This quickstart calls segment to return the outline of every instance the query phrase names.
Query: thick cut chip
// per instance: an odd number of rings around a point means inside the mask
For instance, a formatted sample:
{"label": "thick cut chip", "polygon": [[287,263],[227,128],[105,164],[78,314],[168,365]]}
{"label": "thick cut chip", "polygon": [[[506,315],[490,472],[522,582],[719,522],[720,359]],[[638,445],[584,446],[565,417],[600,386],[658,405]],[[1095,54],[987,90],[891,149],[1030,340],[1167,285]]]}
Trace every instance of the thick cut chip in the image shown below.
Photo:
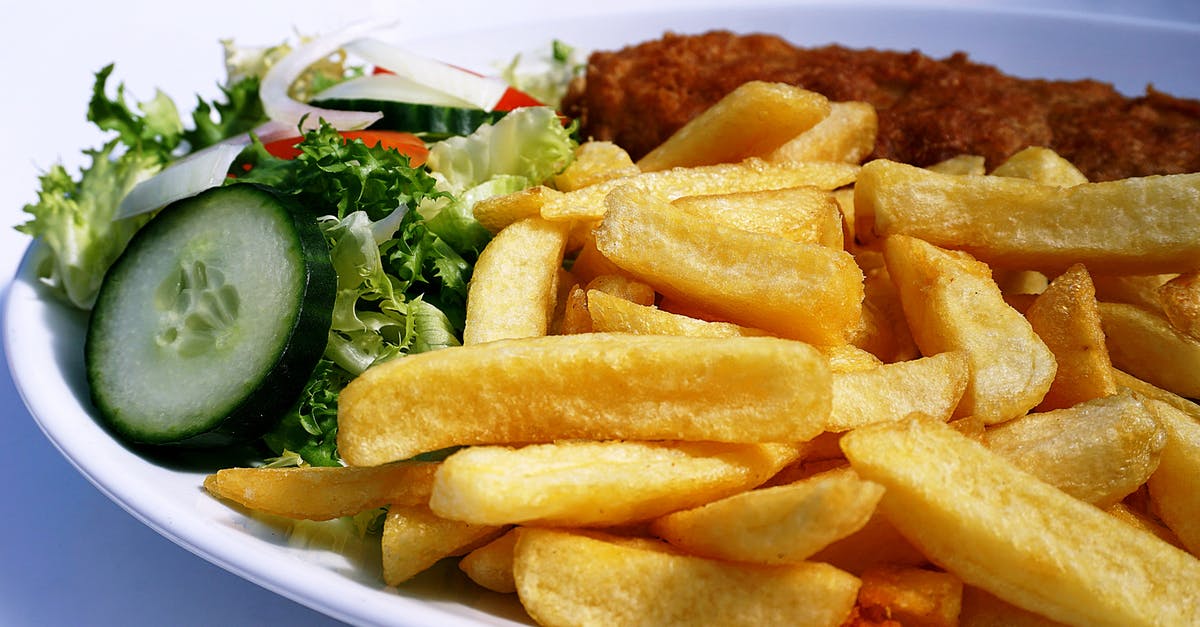
{"label": "thick cut chip", "polygon": [[1194,555],[1200,557],[1200,424],[1176,409],[1159,401],[1147,400],[1167,432],[1167,443],[1162,455],[1161,463],[1148,482],[1149,491],[1155,512],[1177,536],[1186,548]]}
{"label": "thick cut chip", "polygon": [[1080,402],[1113,394],[1117,389],[1107,348],[1098,305],[1093,284],[1087,271],[1082,265],[1075,265],[1054,280],[1033,302],[1025,314],[1034,330],[1054,355],[1057,366],[1055,377],[1038,408],[1042,411],[1069,407]]}
{"label": "thick cut chip", "polygon": [[1114,377],[1119,386],[1129,389],[1141,396],[1163,402],[1177,409],[1196,421],[1200,423],[1200,405],[1193,401],[1161,388],[1118,369],[1114,369]]}
{"label": "thick cut chip", "polygon": [[856,427],[875,422],[900,420],[913,412],[919,412],[944,421],[949,420],[963,395],[969,379],[969,363],[965,352],[951,351],[913,360],[880,365],[871,369],[835,374],[833,380],[833,402],[828,429],[832,431],[847,431]]}
{"label": "thick cut chip", "polygon": [[447,458],[435,480],[429,506],[441,516],[481,524],[525,523],[564,527],[611,526],[648,520],[672,511],[689,508],[758,486],[800,455],[801,449],[796,445],[768,444],[731,444],[707,442],[667,443],[574,441],[513,448],[494,446],[466,447]]}
{"label": "thick cut chip", "polygon": [[498,538],[471,551],[460,560],[459,567],[472,581],[485,588],[503,594],[516,593],[516,588],[513,572],[514,552],[520,528],[513,528]]}
{"label": "thick cut chip", "polygon": [[1194,339],[1200,339],[1200,272],[1189,272],[1178,276],[1168,281],[1159,288],[1159,298],[1165,315],[1174,327],[1182,333]]}
{"label": "thick cut chip", "polygon": [[956,416],[976,415],[990,425],[1022,415],[1041,401],[1055,376],[1056,365],[1052,354],[1024,317],[1005,302],[986,265],[961,252],[944,250],[918,239],[905,236],[891,236],[885,242],[884,254],[889,273],[899,290],[901,302],[914,339],[923,354],[930,355],[948,351],[965,351],[970,362],[971,374],[967,389],[957,409]]}
{"label": "thick cut chip", "polygon": [[784,566],[763,566],[717,561],[624,542],[609,542],[599,538],[558,530],[528,528],[521,531],[515,552],[514,567],[518,595],[526,610],[540,625],[618,627],[625,625],[793,625],[838,627],[851,612],[860,584],[857,578],[826,564],[808,563]]}
{"label": "thick cut chip", "polygon": [[792,241],[819,244],[838,249],[844,248],[843,220],[841,211],[831,192],[813,187],[794,187],[784,189],[690,196],[675,199],[671,204],[690,215],[708,218],[726,225],[752,232],[781,237]]}
{"label": "thick cut chip", "polygon": [[993,170],[992,175],[1028,179],[1046,185],[1068,187],[1088,182],[1087,177],[1072,163],[1049,148],[1032,146],[1021,150],[1011,156],[1003,163]]}
{"label": "thick cut chip", "polygon": [[851,470],[847,468],[819,474],[794,483],[744,492],[688,510],[678,511],[654,520],[650,528],[656,535],[692,554],[731,561],[764,564],[800,563],[834,541],[841,539],[862,528],[871,516],[883,492],[882,486],[861,479]]}
{"label": "thick cut chip", "polygon": [[567,238],[567,228],[561,223],[552,223],[537,217],[522,220],[505,228],[490,241],[481,253],[473,272],[469,288],[463,337],[464,344],[474,344],[502,339],[541,336],[547,333],[557,300],[557,282]]}
{"label": "thick cut chip", "polygon": [[751,329],[727,322],[707,321],[665,311],[652,306],[640,304],[599,291],[589,291],[587,295],[587,310],[590,316],[592,329],[597,332],[615,332],[648,335],[672,335],[702,337],[728,337],[765,335],[762,331]]}
{"label": "thick cut chip", "polygon": [[444,448],[463,445],[545,442],[567,439],[665,439],[744,442],[800,442],[822,433],[831,402],[831,377],[825,356],[805,343],[769,337],[697,338],[594,333],[498,341],[416,354],[375,365],[350,383],[339,396],[339,451],[349,465],[377,465]]}
{"label": "thick cut chip", "polygon": [[560,196],[562,192],[543,185],[539,185],[515,192],[491,197],[476,202],[471,208],[475,219],[491,233],[498,233],[506,227],[516,222],[532,217],[539,216],[541,207],[552,197]]}
{"label": "thick cut chip", "polygon": [[882,237],[898,233],[917,237],[942,247],[966,251],[992,266],[1060,272],[1074,263],[1084,263],[1093,272],[1136,274],[1200,270],[1200,221],[1195,219],[1195,208],[1200,199],[1200,173],[1144,177],[1060,187],[1017,178],[997,176],[952,176],[883,159],[865,164],[855,186],[856,213],[874,216],[873,234]]}
{"label": "thick cut chip", "polygon": [[931,171],[943,174],[960,176],[969,175],[983,175],[986,171],[986,158],[980,155],[970,154],[961,154],[930,165],[925,168]]}
{"label": "thick cut chip", "polygon": [[874,255],[870,262],[878,261],[880,265],[876,267],[863,267],[867,257],[860,251],[855,257],[864,271],[864,310],[873,309],[877,316],[877,322],[882,325],[881,334],[887,341],[877,342],[873,349],[882,352],[877,355],[881,360],[890,362],[914,359],[921,355],[914,341],[900,301],[899,291],[883,264],[882,254]]}
{"label": "thick cut chip", "polygon": [[250,509],[295,519],[329,520],[392,504],[413,505],[427,502],[432,488],[437,463],[403,462],[368,468],[334,467],[259,468],[226,468],[208,476],[203,483],[206,490],[215,495],[238,503]]}
{"label": "thick cut chip", "polygon": [[1063,627],[1064,623],[1058,622],[1008,603],[982,589],[968,585],[963,588],[962,605],[959,620],[961,627]]}
{"label": "thick cut chip", "polygon": [[708,310],[739,324],[815,344],[828,345],[845,343],[847,334],[860,320],[863,296],[863,275],[850,254],[815,244],[801,244],[694,219],[660,198],[646,195],[631,187],[615,189],[608,197],[609,211],[595,232],[596,247],[614,263],[671,298]]}
{"label": "thick cut chip", "polygon": [[1200,560],[1149,535],[1128,526],[1103,511],[1045,483],[944,424],[916,416],[901,423],[876,423],[844,435],[840,443],[852,466],[864,478],[884,484],[886,491],[879,506],[889,519],[932,560],[970,585],[978,586],[1015,605],[1066,623],[1096,625],[1200,625]]}
{"label": "thick cut chip", "polygon": [[1148,533],[1176,547],[1187,550],[1171,529],[1167,527],[1154,515],[1131,506],[1125,502],[1120,502],[1110,507],[1105,510],[1108,514],[1130,526]]}
{"label": "thick cut chip", "polygon": [[1142,485],[1159,464],[1166,438],[1156,419],[1143,403],[1128,392],[1082,402],[1071,407],[1040,413],[1032,413],[989,429],[984,435],[984,442],[989,448],[1040,479],[1086,502],[1105,508],[1118,502]]}
{"label": "thick cut chip", "polygon": [[753,157],[741,162],[665,170],[610,180],[564,194],[542,206],[542,216],[553,221],[593,221],[603,218],[605,210],[605,198],[616,187],[633,184],[646,193],[659,195],[669,200],[689,196],[812,186],[827,190],[832,190],[853,183],[861,166],[837,162],[770,163]]}
{"label": "thick cut chip", "polygon": [[656,299],[656,294],[651,286],[623,275],[613,274],[611,275],[600,275],[588,282],[586,291],[597,291],[641,305],[653,305]]}
{"label": "thick cut chip", "polygon": [[602,141],[590,141],[582,143],[576,148],[574,158],[566,168],[554,178],[555,187],[562,192],[569,192],[608,180],[639,174],[640,170],[626,151],[612,142]]}
{"label": "thick cut chip", "polygon": [[830,103],[829,115],[814,126],[788,141],[765,157],[769,161],[841,161],[849,163],[859,163],[868,156],[874,147],[878,131],[878,117],[874,106],[866,102],[846,101]]}
{"label": "thick cut chip", "polygon": [[1120,369],[1155,385],[1187,398],[1200,398],[1200,341],[1180,332],[1163,316],[1133,305],[1101,302],[1100,310],[1108,348],[1112,364]]}
{"label": "thick cut chip", "polygon": [[567,335],[581,333],[589,333],[593,331],[590,314],[588,308],[586,291],[575,284],[568,293],[563,304],[563,312],[561,321],[557,330],[557,334]]}
{"label": "thick cut chip", "polygon": [[642,171],[649,172],[673,168],[737,162],[750,157],[766,156],[799,134],[811,128],[829,115],[831,106],[826,97],[818,93],[784,83],[749,81],[742,84],[688,122],[670,137],[639,160],[637,164]]}
{"label": "thick cut chip", "polygon": [[443,558],[463,554],[495,538],[503,532],[503,528],[480,525],[474,525],[442,518],[432,513],[427,506],[390,506],[384,522],[382,538],[382,569],[385,583],[390,586],[396,586],[424,571]]}
{"label": "thick cut chip", "polygon": [[1098,299],[1102,302],[1112,302],[1132,304],[1156,312],[1162,312],[1162,305],[1159,291],[1161,286],[1178,275],[1173,273],[1165,274],[1137,275],[1093,275],[1092,277]]}

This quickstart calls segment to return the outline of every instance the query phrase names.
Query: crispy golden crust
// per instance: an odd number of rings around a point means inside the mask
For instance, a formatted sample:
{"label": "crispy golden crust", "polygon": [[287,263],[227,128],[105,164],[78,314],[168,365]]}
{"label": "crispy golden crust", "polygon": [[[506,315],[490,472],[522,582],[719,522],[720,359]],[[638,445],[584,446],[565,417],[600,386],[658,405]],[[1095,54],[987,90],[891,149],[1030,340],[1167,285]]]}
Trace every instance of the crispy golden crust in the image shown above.
{"label": "crispy golden crust", "polygon": [[882,157],[925,166],[962,153],[984,155],[990,169],[1026,145],[1048,146],[1074,163],[1092,180],[1108,180],[1130,176],[1200,171],[1200,101],[1176,98],[1149,88],[1144,96],[1127,99],[1108,84],[1092,80],[1070,81],[1027,80],[1006,75],[994,67],[973,62],[962,52],[940,60],[915,52],[856,50],[836,45],[801,49],[776,36],[715,31],[697,35],[666,34],[663,38],[622,49],[591,54],[585,81],[580,81],[564,103],[565,112],[580,119],[584,135],[617,143],[637,159],[736,86],[750,80],[783,81],[822,93],[833,100],[864,100],[872,103],[879,111],[879,136],[873,157]]}

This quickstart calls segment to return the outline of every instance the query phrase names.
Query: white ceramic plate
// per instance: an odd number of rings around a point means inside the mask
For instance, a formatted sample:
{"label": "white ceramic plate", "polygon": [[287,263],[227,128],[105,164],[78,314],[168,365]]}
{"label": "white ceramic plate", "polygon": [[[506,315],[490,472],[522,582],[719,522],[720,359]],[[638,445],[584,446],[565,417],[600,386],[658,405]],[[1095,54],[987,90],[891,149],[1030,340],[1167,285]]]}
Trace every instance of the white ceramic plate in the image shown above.
{"label": "white ceramic plate", "polygon": [[[48,437],[96,487],[148,526],[196,554],[243,577],[329,615],[358,624],[436,624],[525,623],[529,620],[511,598],[484,592],[465,581],[452,566],[437,568],[398,591],[380,584],[377,548],[351,543],[333,550],[318,538],[299,545],[286,526],[251,518],[210,498],[201,487],[204,470],[169,466],[138,455],[113,440],[93,417],[88,403],[81,353],[86,317],[43,297],[27,254],[5,304],[4,338],[14,380],[30,410]],[[960,49],[1016,75],[1062,78],[1094,77],[1111,82],[1127,93],[1140,93],[1149,82],[1162,91],[1200,98],[1200,75],[1194,61],[1200,57],[1200,28],[1158,22],[1093,18],[1074,14],[886,6],[808,5],[791,7],[639,14],[568,22],[549,22],[471,34],[470,38],[440,36],[411,42],[413,47],[455,63],[486,70],[518,51],[535,48],[556,37],[584,49],[607,48],[659,36],[663,31],[696,32],[715,27],[779,33],[802,45],[836,42],[854,46],[921,50],[940,57]]]}

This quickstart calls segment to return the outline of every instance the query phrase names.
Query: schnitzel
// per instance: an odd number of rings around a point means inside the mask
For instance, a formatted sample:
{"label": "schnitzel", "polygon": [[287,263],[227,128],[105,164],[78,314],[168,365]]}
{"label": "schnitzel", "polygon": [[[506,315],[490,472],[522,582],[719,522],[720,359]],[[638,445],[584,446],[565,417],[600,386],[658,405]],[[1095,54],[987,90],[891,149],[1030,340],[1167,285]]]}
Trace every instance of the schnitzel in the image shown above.
{"label": "schnitzel", "polygon": [[1024,147],[1033,145],[1049,147],[1071,161],[1094,182],[1136,176],[1200,171],[1200,101],[1174,97],[1148,87],[1140,97],[1126,97],[1108,84],[1093,80],[1061,81],[1026,79],[1008,75],[993,66],[973,62],[962,52],[939,60],[916,51],[904,52],[849,48],[837,45],[801,49],[778,36],[714,31],[696,35],[667,34],[662,38],[614,51],[594,52],[589,59],[586,76],[574,86],[564,101],[564,113],[578,119],[585,137],[616,142],[637,160],[683,125],[743,82],[754,80],[785,82],[818,92],[835,101],[856,100],[869,102],[877,108],[880,129],[872,158],[886,158],[924,166],[961,154],[984,155],[989,169]]}

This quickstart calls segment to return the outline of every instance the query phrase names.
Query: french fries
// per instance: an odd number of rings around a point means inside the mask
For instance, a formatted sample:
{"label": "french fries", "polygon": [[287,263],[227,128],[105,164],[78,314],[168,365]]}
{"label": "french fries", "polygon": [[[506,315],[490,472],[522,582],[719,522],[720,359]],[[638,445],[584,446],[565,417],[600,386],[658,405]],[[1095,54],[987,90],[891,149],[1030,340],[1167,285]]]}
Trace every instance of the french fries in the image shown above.
{"label": "french fries", "polygon": [[770,567],[732,563],[682,554],[646,542],[630,543],[553,529],[523,528],[515,548],[514,571],[518,595],[531,616],[542,625],[604,625],[691,624],[750,625],[783,624],[837,627],[848,616],[859,588],[859,579],[826,564],[814,563]]}
{"label": "french fries", "polygon": [[854,469],[865,478],[886,486],[880,508],[926,555],[968,584],[976,585],[1011,603],[1059,621],[1100,625],[1196,624],[1200,619],[1200,560],[1131,527],[1045,483],[937,421],[915,417],[900,423],[875,423],[843,436],[842,446]]}
{"label": "french fries", "polygon": [[640,336],[623,334],[580,334],[496,341],[412,355],[371,368],[343,390],[339,400],[339,451],[347,463],[370,466],[405,459],[421,453],[469,444],[504,444],[577,439],[670,439],[735,442],[801,442],[823,431],[831,403],[831,378],[825,358],[816,349],[799,342],[767,337],[705,338]]}
{"label": "french fries", "polygon": [[967,251],[978,259],[998,267],[1060,271],[1075,263],[1083,263],[1093,272],[1136,274],[1200,270],[1200,223],[1193,219],[1195,201],[1200,192],[1200,173],[1126,179],[1061,187],[1011,177],[950,175],[878,159],[864,166],[856,181],[855,214],[873,216],[873,233],[880,238],[899,233],[920,238],[938,246]]}
{"label": "french fries", "polygon": [[[339,399],[339,452],[349,468],[226,469],[205,480],[208,491],[252,510],[320,520],[387,507],[381,536],[384,584],[398,586],[439,560],[458,556],[461,573],[485,589],[512,596],[538,624],[1055,625],[1200,624],[1200,406],[1186,397],[1200,397],[1200,227],[1194,217],[1200,173],[1090,184],[1070,162],[1044,147],[1022,149],[987,175],[983,157],[965,154],[924,169],[879,160],[860,166],[878,131],[875,110],[863,103],[829,103],[795,88],[752,83],[637,164],[611,142],[584,142],[571,165],[542,186],[475,204],[474,215],[495,236],[481,254],[470,289],[464,346],[412,355],[374,366],[343,390]],[[441,462],[401,461],[431,453]]]}

